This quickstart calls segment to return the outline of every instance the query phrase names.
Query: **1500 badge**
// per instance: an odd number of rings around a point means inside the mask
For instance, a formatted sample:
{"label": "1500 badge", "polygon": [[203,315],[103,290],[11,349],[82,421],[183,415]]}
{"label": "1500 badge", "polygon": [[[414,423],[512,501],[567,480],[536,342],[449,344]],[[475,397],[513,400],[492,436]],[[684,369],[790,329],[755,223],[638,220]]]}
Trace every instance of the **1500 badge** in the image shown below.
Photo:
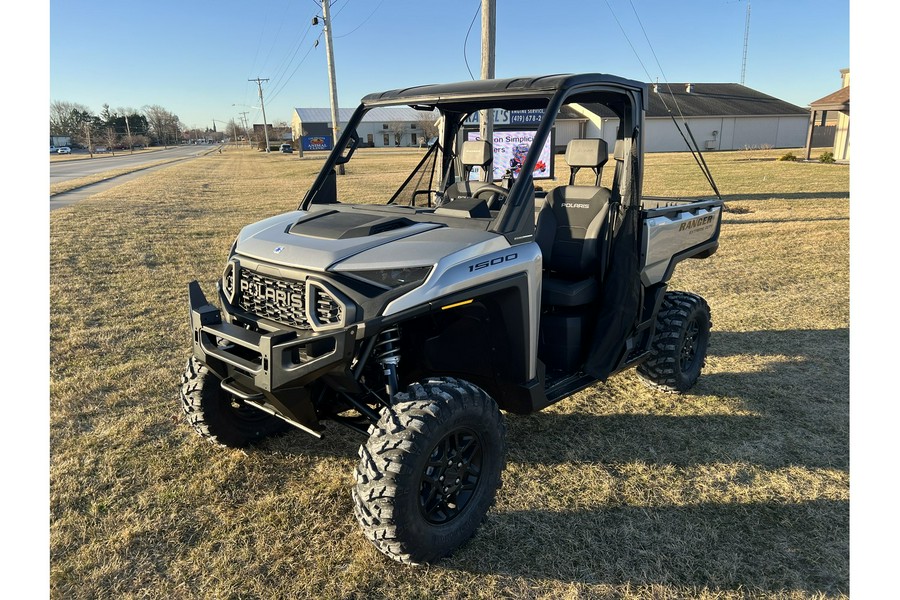
{"label": "1500 badge", "polygon": [[518,256],[516,252],[508,255],[494,258],[490,260],[481,261],[468,266],[469,273],[479,270],[492,266],[496,266],[505,262],[515,260]]}

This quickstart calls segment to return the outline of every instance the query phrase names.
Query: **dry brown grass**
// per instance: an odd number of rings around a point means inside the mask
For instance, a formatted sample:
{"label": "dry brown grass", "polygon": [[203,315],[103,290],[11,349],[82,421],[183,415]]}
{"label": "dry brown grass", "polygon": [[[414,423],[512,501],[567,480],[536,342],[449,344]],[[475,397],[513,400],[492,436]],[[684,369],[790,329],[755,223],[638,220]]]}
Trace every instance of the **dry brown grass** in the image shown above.
{"label": "dry brown grass", "polygon": [[[671,287],[702,293],[712,306],[714,329],[706,372],[691,394],[674,397],[644,388],[633,372],[625,372],[532,416],[508,416],[508,467],[496,505],[474,539],[441,565],[415,569],[393,563],[369,546],[356,526],[349,493],[358,437],[333,425],[320,442],[298,431],[243,453],[203,443],[183,421],[177,399],[179,377],[190,348],[186,324],[186,283],[195,278],[210,291],[233,239],[243,224],[296,207],[321,161],[230,150],[164,169],[51,214],[51,596],[57,598],[649,598],[840,597],[849,593],[848,324],[848,169],[842,166],[743,160],[779,152],[723,153],[707,157],[730,206],[742,209],[726,215],[719,252],[708,260],[682,262]],[[648,156],[646,193],[704,195],[709,193],[687,154]],[[368,153],[359,164],[378,172],[409,169],[416,155]],[[356,186],[359,171],[351,171],[341,185]]]}
{"label": "dry brown grass", "polygon": [[183,160],[181,157],[175,159],[159,160],[148,163],[143,163],[136,165],[101,172],[78,178],[56,183],[50,185],[50,196],[52,196],[111,179],[124,175],[149,168]]}

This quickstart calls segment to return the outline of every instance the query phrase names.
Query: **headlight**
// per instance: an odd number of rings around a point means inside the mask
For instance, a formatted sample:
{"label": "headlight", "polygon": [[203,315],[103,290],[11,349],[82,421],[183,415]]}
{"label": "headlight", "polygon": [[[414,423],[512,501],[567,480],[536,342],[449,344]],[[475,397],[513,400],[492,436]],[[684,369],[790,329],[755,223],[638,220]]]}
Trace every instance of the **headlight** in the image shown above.
{"label": "headlight", "polygon": [[374,285],[388,289],[391,289],[415,283],[420,283],[426,279],[432,269],[431,265],[422,267],[413,267],[394,269],[384,269],[360,271],[345,271],[344,273],[365,281]]}

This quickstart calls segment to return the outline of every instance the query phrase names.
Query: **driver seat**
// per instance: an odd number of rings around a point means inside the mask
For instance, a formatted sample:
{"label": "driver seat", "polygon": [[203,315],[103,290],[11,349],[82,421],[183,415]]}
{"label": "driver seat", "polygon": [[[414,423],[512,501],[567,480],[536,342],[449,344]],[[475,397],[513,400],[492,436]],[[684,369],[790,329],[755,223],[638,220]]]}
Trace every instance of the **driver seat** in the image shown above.
{"label": "driver seat", "polygon": [[[489,168],[493,160],[493,152],[491,144],[485,141],[464,141],[460,154],[460,161],[464,167],[463,180],[449,185],[444,193],[445,203],[463,197],[474,197],[482,188],[494,186],[493,183],[467,179],[475,166],[485,170]],[[485,199],[492,208],[498,199],[499,194],[495,193],[491,195],[486,195]]]}
{"label": "driver seat", "polygon": [[[557,187],[550,192],[537,217],[535,237],[543,256],[544,272],[542,286],[542,301],[545,305],[567,307],[581,306],[594,302],[600,293],[598,281],[605,259],[605,226],[608,216],[611,191],[600,185],[602,168],[608,160],[608,147],[603,139],[574,139],[568,143],[565,159],[572,170],[569,185]],[[580,168],[591,168],[596,174],[595,186],[574,186],[575,175]]]}

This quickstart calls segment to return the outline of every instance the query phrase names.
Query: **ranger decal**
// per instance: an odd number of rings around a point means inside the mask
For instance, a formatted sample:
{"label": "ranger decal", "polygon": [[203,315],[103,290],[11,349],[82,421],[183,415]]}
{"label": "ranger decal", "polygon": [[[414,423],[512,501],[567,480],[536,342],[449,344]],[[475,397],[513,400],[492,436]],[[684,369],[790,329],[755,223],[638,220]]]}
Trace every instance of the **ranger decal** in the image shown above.
{"label": "ranger decal", "polygon": [[714,215],[710,214],[702,217],[697,218],[681,223],[679,231],[689,230],[694,229],[708,225],[714,220]]}

